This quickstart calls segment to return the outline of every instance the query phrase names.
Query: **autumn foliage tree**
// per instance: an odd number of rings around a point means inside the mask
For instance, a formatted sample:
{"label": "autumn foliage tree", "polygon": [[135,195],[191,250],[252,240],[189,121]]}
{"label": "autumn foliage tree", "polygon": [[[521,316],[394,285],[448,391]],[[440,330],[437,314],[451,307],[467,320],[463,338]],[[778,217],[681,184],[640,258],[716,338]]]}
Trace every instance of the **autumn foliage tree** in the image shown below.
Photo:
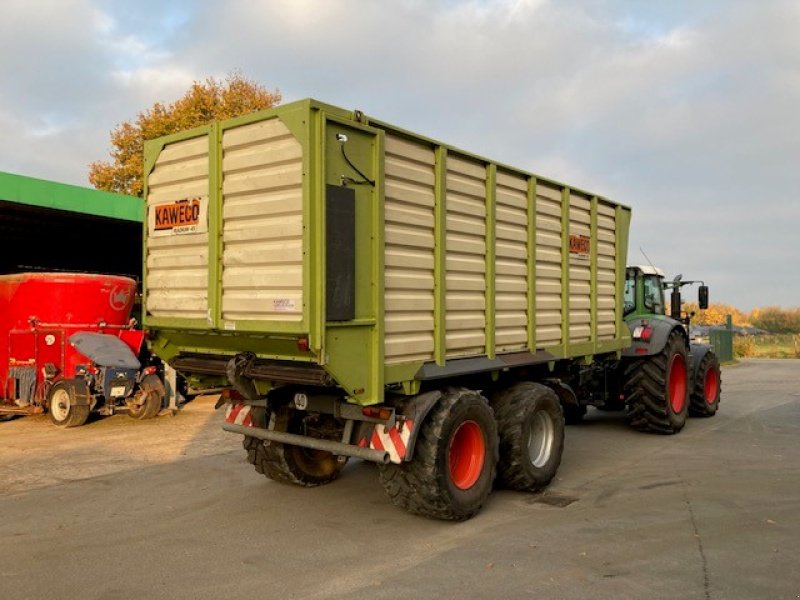
{"label": "autumn foliage tree", "polygon": [[169,105],[158,102],[148,109],[139,113],[135,120],[124,122],[113,130],[110,135],[113,148],[110,161],[95,161],[89,167],[89,181],[97,189],[137,196],[142,196],[143,160],[144,141],[200,126],[215,120],[225,119],[250,113],[277,105],[282,97],[278,90],[271,91],[235,72],[223,81],[208,77],[204,82],[195,81],[183,97]]}

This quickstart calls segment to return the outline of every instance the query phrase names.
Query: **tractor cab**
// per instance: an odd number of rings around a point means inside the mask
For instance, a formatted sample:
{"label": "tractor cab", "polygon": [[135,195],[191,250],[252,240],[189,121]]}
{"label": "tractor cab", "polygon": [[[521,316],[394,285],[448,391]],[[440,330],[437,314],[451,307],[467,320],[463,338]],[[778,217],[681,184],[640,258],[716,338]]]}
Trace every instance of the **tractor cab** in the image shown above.
{"label": "tractor cab", "polygon": [[631,316],[639,316],[666,315],[664,295],[664,272],[657,268],[652,266],[629,266],[626,270],[626,276],[624,292],[624,316],[627,318]]}

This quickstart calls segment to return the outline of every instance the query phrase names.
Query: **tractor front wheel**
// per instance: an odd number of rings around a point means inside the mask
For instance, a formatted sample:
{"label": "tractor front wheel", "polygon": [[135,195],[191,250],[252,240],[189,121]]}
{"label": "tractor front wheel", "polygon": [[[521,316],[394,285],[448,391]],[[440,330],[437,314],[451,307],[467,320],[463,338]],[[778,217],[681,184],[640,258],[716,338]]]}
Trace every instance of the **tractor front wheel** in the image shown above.
{"label": "tractor front wheel", "polygon": [[675,329],[670,334],[663,350],[659,354],[629,361],[624,370],[624,394],[628,409],[628,416],[631,426],[639,430],[667,434],[673,434],[679,432],[685,424],[688,412],[688,369],[687,352],[683,336]]}
{"label": "tractor front wheel", "polygon": [[461,388],[449,388],[421,425],[412,460],[398,464],[378,465],[380,480],[393,504],[415,514],[445,520],[465,520],[475,515],[483,506],[492,490],[498,456],[498,442],[497,427],[493,412],[486,399],[477,392]]}
{"label": "tractor front wheel", "polygon": [[689,411],[692,416],[699,417],[710,417],[715,415],[719,406],[721,390],[721,375],[718,357],[709,350],[703,358],[699,366],[690,398]]}

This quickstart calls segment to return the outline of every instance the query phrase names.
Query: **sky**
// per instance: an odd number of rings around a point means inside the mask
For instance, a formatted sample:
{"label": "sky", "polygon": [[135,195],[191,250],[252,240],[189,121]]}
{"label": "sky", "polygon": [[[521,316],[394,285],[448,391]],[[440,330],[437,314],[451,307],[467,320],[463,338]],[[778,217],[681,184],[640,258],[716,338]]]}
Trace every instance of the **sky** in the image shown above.
{"label": "sky", "polygon": [[223,2],[168,0],[4,0],[0,32],[0,170],[86,186],[89,162],[109,157],[109,131],[158,101],[170,102],[182,96],[193,81],[239,72],[271,89],[279,89],[285,102],[311,97],[346,108],[357,108],[374,117],[470,151],[604,196],[633,208],[628,264],[647,264],[642,251],[668,274],[707,282],[713,302],[730,303],[744,310],[767,305],[800,306],[800,197],[800,3],[795,0],[672,0],[668,2],[621,0],[227,0]]}

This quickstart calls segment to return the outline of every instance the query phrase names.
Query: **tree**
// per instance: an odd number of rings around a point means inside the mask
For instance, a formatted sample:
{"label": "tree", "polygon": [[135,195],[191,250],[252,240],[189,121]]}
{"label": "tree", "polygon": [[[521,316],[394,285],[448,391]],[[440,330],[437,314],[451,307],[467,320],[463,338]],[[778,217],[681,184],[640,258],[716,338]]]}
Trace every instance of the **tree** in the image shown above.
{"label": "tree", "polygon": [[150,109],[140,112],[134,120],[125,122],[115,128],[110,135],[112,146],[111,161],[95,161],[89,165],[89,181],[97,189],[137,196],[143,196],[143,151],[144,141],[203,125],[215,120],[227,119],[272,107],[280,102],[282,96],[278,90],[271,91],[235,72],[222,81],[209,77],[203,82],[195,81],[183,97],[168,106],[158,101]]}

